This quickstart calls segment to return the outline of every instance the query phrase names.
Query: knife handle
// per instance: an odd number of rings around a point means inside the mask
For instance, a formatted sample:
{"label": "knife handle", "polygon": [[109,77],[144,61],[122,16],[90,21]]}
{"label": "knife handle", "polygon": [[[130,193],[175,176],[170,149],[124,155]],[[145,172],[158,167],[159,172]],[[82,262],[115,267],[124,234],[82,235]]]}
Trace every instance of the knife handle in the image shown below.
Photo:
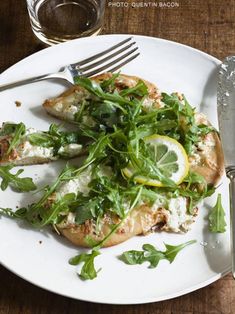
{"label": "knife handle", "polygon": [[231,247],[232,267],[232,272],[234,280],[235,278],[235,167],[229,167],[226,171],[227,176],[230,180],[229,191],[230,189],[230,223],[231,241]]}

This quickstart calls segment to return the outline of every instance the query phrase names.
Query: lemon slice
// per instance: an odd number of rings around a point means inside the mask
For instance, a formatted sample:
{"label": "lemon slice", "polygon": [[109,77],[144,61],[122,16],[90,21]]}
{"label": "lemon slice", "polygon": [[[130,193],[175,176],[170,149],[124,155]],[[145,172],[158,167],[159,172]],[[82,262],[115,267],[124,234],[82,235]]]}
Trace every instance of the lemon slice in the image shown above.
{"label": "lemon slice", "polygon": [[[153,155],[156,162],[156,166],[165,177],[172,180],[177,185],[181,183],[184,179],[188,173],[189,169],[189,164],[187,155],[182,145],[177,141],[167,136],[163,136],[155,134],[148,137],[144,138],[145,143],[150,144],[150,148],[152,148]],[[134,181],[145,185],[156,186],[164,186],[164,184],[156,179],[152,179],[139,175],[134,176]],[[134,167],[130,163],[126,168],[122,169],[124,175],[129,178],[133,176],[136,172]]]}

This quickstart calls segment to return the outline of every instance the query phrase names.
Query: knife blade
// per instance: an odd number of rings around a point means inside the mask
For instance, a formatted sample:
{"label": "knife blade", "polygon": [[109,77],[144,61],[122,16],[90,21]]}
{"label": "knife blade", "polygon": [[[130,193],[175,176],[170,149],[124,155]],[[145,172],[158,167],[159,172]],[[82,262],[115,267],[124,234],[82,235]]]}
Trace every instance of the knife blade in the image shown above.
{"label": "knife blade", "polygon": [[230,191],[230,220],[231,242],[232,271],[234,280],[235,278],[235,56],[230,56],[225,59],[220,66],[219,71],[218,77],[217,96],[217,107],[219,126],[220,134],[224,155],[226,175],[230,180],[229,193]]}

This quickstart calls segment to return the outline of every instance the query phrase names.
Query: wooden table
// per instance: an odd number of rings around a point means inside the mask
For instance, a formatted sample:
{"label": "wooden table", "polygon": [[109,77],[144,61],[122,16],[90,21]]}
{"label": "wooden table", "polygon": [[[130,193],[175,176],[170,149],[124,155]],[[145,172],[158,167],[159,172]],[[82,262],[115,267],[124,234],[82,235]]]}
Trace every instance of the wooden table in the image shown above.
{"label": "wooden table", "polygon": [[[128,33],[148,35],[172,40],[195,47],[221,59],[228,55],[235,54],[235,0],[185,0],[171,1],[176,4],[174,8],[132,7],[130,3],[139,4],[141,0],[133,1],[124,1],[129,4],[128,8],[118,7],[113,6],[117,0],[107,1],[107,8],[103,33]],[[0,266],[0,314],[57,313],[102,313],[116,314],[120,313],[133,314],[168,314],[227,313],[235,313],[235,283],[230,274],[205,288],[172,300],[144,305],[132,306],[122,306],[102,305],[77,301],[56,295],[38,288],[19,278]],[[36,40],[30,28],[25,0],[9,0],[0,2],[0,72],[25,57],[45,47],[45,46]],[[154,1],[142,1],[148,3]],[[165,1],[155,1],[159,3]]]}

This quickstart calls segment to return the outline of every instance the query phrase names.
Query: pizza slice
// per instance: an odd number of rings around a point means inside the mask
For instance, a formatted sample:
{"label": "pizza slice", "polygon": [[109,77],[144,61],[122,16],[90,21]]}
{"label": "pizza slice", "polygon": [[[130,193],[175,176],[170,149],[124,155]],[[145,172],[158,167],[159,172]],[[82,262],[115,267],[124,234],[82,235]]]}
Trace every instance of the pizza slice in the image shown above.
{"label": "pizza slice", "polygon": [[48,132],[39,131],[33,128],[28,128],[22,123],[4,122],[0,131],[0,165],[5,165],[9,164],[14,165],[20,165],[41,164],[56,160],[60,158],[70,158],[78,156],[84,153],[84,146],[79,141],[79,135],[75,132],[68,132],[60,131],[58,125],[52,124]]}

